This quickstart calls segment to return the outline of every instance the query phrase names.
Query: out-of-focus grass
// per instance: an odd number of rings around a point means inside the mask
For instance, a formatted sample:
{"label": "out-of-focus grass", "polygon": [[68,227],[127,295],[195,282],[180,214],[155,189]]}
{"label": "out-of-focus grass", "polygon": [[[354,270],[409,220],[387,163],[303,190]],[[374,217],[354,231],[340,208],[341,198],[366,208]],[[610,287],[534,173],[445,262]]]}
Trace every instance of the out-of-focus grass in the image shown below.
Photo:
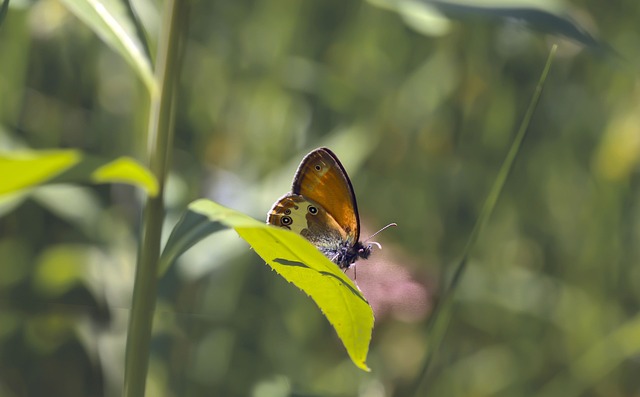
{"label": "out-of-focus grass", "polygon": [[[385,248],[378,258],[406,267],[436,300],[438,275],[458,258],[528,102],[548,50],[548,37],[514,24],[472,18],[453,22],[447,35],[425,37],[408,28],[398,15],[362,2],[272,0],[252,2],[193,2],[176,113],[177,129],[172,174],[166,195],[169,227],[192,199],[204,196],[262,219],[272,202],[287,190],[297,162],[309,148],[327,144],[343,159],[354,184],[364,225],[374,230],[392,221],[400,226],[377,237]],[[637,141],[633,122],[639,113],[636,75],[563,42],[521,155],[459,289],[451,324],[437,360],[428,392],[433,395],[563,396],[632,395],[638,391],[638,347],[634,332],[639,299]],[[197,246],[160,280],[148,389],[148,395],[388,395],[414,377],[424,353],[424,317],[404,317],[389,311],[377,319],[368,363],[373,373],[365,374],[352,367],[339,342],[311,301],[267,270],[234,236],[222,236],[227,252],[214,252],[205,242]],[[0,219],[1,276],[0,296],[0,387],[18,395],[121,395],[124,344],[139,215],[132,188],[114,187],[81,188],[91,199],[90,221],[60,209],[66,198],[46,207],[31,199]],[[140,157],[146,142],[136,133],[145,123],[146,90],[128,64],[58,2],[46,0],[28,7],[13,1],[0,30],[0,148],[74,148],[109,157],[124,155]],[[613,5],[588,1],[575,13],[578,23],[598,25],[599,35],[633,64],[638,61],[636,27],[640,7],[631,1]],[[41,257],[71,245],[86,253],[81,280],[64,291],[40,276]],[[142,21],[158,11],[145,3]],[[367,273],[367,261],[358,264],[358,278]],[[391,291],[382,272],[375,281]]]}

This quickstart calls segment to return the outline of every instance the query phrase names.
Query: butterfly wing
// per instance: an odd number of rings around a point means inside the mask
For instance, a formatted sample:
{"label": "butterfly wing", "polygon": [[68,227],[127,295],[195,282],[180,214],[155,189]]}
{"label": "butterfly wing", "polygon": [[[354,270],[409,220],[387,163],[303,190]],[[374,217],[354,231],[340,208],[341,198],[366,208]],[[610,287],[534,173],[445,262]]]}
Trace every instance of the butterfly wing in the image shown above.
{"label": "butterfly wing", "polygon": [[268,216],[267,223],[276,226],[283,227],[303,236],[313,244],[326,253],[337,250],[348,238],[345,232],[333,217],[320,205],[300,195],[289,193],[278,200],[269,212]]}
{"label": "butterfly wing", "polygon": [[[320,205],[337,224],[350,242],[354,244],[358,241],[360,228],[358,210],[355,195],[347,173],[335,154],[327,148],[319,148],[308,154],[302,161],[295,175],[292,188],[292,194],[302,196],[312,202]],[[327,226],[332,229],[335,225],[331,224]]]}
{"label": "butterfly wing", "polygon": [[346,269],[359,258],[368,258],[372,247],[363,245],[359,240],[359,219],[356,200],[351,183],[344,168],[335,155],[329,149],[319,148],[308,154],[302,161],[294,177],[292,191],[275,202],[268,215],[267,223],[272,225],[289,229],[303,236],[318,248],[326,256],[340,267]]}

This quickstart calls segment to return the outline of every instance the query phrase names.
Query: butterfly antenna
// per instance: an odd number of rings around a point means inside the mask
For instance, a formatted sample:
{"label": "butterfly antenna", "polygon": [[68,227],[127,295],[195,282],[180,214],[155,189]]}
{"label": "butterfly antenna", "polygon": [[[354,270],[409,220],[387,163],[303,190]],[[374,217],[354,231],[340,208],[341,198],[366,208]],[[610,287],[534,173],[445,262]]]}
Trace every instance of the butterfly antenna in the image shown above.
{"label": "butterfly antenna", "polygon": [[[381,232],[390,227],[395,227],[398,225],[395,223],[390,223],[379,230],[370,236],[365,240],[363,242],[365,243],[369,241],[370,239],[374,237]],[[380,249],[382,248],[380,244],[376,242],[370,242],[373,244],[377,245]]]}

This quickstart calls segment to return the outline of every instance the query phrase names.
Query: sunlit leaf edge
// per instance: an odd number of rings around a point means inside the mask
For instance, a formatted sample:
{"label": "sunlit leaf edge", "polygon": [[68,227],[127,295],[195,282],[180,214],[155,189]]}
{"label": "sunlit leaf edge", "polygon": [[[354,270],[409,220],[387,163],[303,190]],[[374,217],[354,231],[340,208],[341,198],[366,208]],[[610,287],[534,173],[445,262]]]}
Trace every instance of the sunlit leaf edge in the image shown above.
{"label": "sunlit leaf edge", "polygon": [[200,199],[191,203],[180,221],[173,230],[162,255],[161,266],[165,268],[183,252],[208,234],[220,230],[220,225],[233,229],[252,246],[255,251],[269,266],[286,280],[295,285],[313,299],[338,334],[351,359],[357,367],[367,371],[366,360],[374,322],[373,311],[358,288],[336,265],[331,262],[306,240],[298,235],[289,231],[267,225],[237,211],[224,207],[207,199]]}
{"label": "sunlit leaf edge", "polygon": [[128,34],[125,29],[114,15],[100,2],[96,0],[61,0],[64,5],[79,19],[83,22],[99,37],[126,60],[142,80],[152,97],[158,94],[158,87],[151,68],[151,62],[144,51],[136,44],[138,37],[133,37]]}
{"label": "sunlit leaf edge", "polygon": [[40,185],[47,182],[80,162],[82,158],[81,152],[74,150],[44,150],[42,151],[17,151],[0,153],[0,175],[4,175],[0,180],[0,194],[5,194],[12,193]]}
{"label": "sunlit leaf edge", "polygon": [[149,170],[131,158],[121,157],[114,160],[107,160],[86,156],[82,152],[72,149],[63,150],[17,151],[0,153],[0,175],[4,176],[0,181],[0,195],[5,195],[20,192],[50,183],[75,183],[82,182],[105,183],[125,183],[142,188],[151,196],[155,196],[158,191],[158,181]]}
{"label": "sunlit leaf edge", "polygon": [[127,157],[121,157],[101,166],[91,173],[91,178],[94,182],[99,183],[115,182],[135,185],[144,188],[150,196],[155,197],[158,193],[159,188],[157,179],[153,175],[148,169],[137,163],[134,159]]}

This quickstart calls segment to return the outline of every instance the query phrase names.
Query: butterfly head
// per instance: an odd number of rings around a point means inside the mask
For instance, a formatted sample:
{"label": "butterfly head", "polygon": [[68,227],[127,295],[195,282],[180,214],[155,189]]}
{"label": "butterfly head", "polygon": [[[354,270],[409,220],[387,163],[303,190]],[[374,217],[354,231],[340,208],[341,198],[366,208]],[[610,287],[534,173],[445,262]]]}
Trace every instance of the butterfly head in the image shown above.
{"label": "butterfly head", "polygon": [[367,259],[371,254],[372,245],[365,245],[361,242],[357,242],[353,244],[345,240],[338,248],[337,250],[328,250],[323,253],[328,257],[342,269],[346,269],[359,259]]}

